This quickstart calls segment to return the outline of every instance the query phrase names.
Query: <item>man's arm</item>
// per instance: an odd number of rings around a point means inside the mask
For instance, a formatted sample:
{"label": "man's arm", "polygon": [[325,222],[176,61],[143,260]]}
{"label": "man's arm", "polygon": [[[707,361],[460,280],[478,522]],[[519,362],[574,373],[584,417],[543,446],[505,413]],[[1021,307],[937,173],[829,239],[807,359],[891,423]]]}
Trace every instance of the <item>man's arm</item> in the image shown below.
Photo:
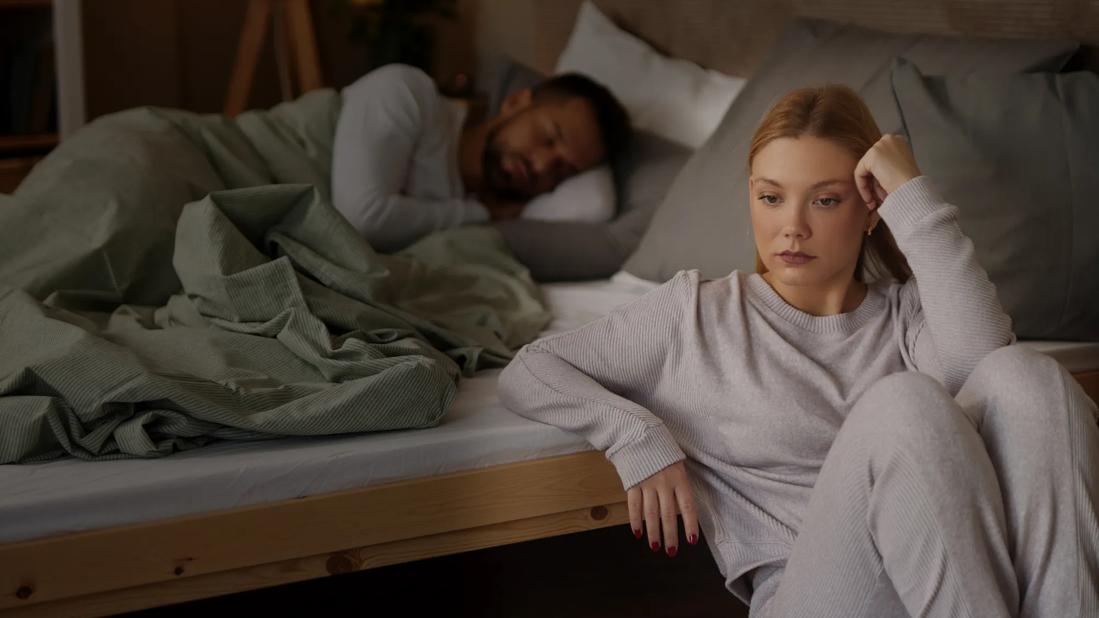
{"label": "man's arm", "polygon": [[418,198],[401,194],[408,176],[417,141],[421,138],[426,123],[437,121],[437,96],[430,78],[420,70],[402,65],[391,65],[372,72],[344,90],[342,107],[336,131],[333,155],[332,192],[334,205],[375,249],[385,252],[395,251],[432,232],[464,224],[489,221],[489,210],[477,201],[459,198],[443,199]]}

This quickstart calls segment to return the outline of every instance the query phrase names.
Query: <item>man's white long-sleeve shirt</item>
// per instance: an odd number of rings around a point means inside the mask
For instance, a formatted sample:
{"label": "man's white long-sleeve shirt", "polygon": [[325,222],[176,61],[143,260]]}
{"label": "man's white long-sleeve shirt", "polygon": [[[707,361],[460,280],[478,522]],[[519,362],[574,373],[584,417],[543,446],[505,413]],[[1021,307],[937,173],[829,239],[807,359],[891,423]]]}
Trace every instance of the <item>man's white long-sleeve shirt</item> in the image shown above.
{"label": "man's white long-sleeve shirt", "polygon": [[489,221],[489,211],[476,199],[467,199],[458,164],[458,146],[466,111],[463,106],[440,95],[430,77],[420,70],[407,65],[391,64],[374,70],[342,90],[342,107],[337,124],[333,155],[332,192],[334,205],[377,251],[388,252],[399,250],[431,232],[465,224]]}

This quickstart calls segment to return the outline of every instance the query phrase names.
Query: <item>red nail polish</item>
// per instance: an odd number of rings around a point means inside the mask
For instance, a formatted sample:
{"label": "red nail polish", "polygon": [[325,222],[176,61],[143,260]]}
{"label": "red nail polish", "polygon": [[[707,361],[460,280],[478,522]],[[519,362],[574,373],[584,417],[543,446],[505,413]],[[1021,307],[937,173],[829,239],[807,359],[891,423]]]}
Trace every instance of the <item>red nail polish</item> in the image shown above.
{"label": "red nail polish", "polygon": [[689,534],[688,542],[693,545],[697,543],[698,539],[696,534],[692,534],[690,536]]}
{"label": "red nail polish", "polygon": [[642,535],[642,530],[638,529],[633,529],[633,533],[636,539],[640,539]]}
{"label": "red nail polish", "polygon": [[653,552],[658,551],[660,547],[660,543],[655,541],[651,543],[651,548]]}
{"label": "red nail polish", "polygon": [[677,547],[675,546],[669,546],[667,549],[667,554],[669,558],[674,557],[677,553]]}

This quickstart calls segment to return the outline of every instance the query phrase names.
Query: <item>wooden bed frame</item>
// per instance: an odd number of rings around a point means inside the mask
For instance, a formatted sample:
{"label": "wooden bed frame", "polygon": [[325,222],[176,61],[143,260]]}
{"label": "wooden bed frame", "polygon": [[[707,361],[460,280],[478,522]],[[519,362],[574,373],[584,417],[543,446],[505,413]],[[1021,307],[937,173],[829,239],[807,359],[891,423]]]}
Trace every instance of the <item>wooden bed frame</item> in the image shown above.
{"label": "wooden bed frame", "polygon": [[[590,452],[504,465],[209,513],[0,545],[0,616],[102,615],[193,600],[398,563],[628,523],[625,495],[616,471],[600,452]],[[1092,67],[1099,38],[1099,7],[1070,0],[1007,0],[997,3],[974,0],[882,0],[793,0],[777,4],[768,0],[701,0],[661,4],[648,0],[596,0],[617,21],[666,52],[732,74],[748,76],[790,16],[801,15],[845,21],[889,31],[1016,37],[1071,37],[1089,44],[1084,66]],[[550,70],[565,41],[581,0],[511,0],[506,3],[482,3],[474,18],[479,48],[504,52],[543,71]],[[1074,375],[1092,398],[1099,400],[1099,368]]]}
{"label": "wooden bed frame", "polygon": [[[565,456],[497,466],[172,519],[0,545],[0,616],[104,615],[198,599],[405,562],[629,523],[625,495],[616,471],[600,452],[590,451]],[[1099,370],[1074,375],[1093,399],[1099,400]]]}
{"label": "wooden bed frame", "polygon": [[629,523],[620,477],[601,452],[590,452],[498,466],[228,510],[10,544],[0,545],[0,616],[102,615],[180,602],[455,553]]}

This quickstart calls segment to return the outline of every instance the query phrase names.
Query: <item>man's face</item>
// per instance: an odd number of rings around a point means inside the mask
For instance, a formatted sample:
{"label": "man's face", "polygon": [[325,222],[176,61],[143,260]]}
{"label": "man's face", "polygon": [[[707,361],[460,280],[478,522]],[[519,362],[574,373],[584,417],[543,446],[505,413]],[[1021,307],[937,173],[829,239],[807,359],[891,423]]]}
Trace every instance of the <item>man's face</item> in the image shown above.
{"label": "man's face", "polygon": [[550,98],[543,101],[532,101],[516,109],[502,110],[497,126],[487,135],[483,160],[485,185],[495,194],[515,199],[526,200],[553,189],[566,178],[596,166],[604,160],[605,152],[595,114],[589,103],[581,98]]}

